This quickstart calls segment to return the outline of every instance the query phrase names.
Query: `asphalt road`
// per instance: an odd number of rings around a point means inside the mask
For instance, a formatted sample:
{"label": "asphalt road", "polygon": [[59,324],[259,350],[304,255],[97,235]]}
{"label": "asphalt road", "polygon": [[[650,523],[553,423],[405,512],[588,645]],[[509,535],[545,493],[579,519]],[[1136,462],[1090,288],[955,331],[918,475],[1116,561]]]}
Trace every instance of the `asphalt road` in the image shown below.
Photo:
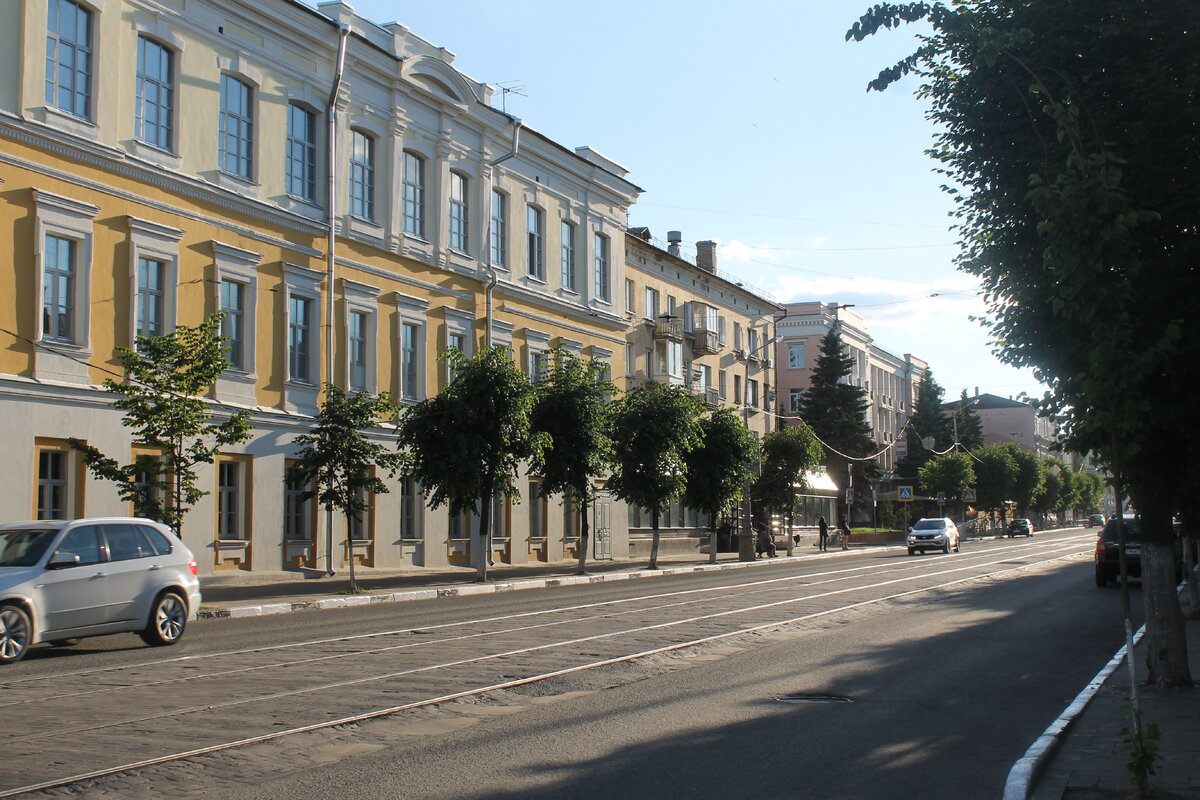
{"label": "asphalt road", "polygon": [[[1077,534],[1076,554],[1035,564],[1031,554],[1060,537],[968,545],[959,556],[898,557],[894,551],[767,567],[742,571],[454,600],[197,624],[185,644],[168,652],[135,648],[117,636],[85,643],[83,652],[48,652],[17,666],[29,682],[0,674],[0,700],[22,690],[65,694],[81,681],[136,684],[132,676],[167,668],[151,661],[335,637],[341,653],[349,636],[377,632],[403,621],[408,639],[450,626],[430,664],[466,654],[473,663],[404,678],[403,692],[426,680],[433,698],[453,687],[496,685],[497,678],[539,674],[694,638],[720,636],[707,643],[427,705],[375,720],[294,735],[52,790],[56,796],[118,797],[336,798],[681,797],[759,798],[998,797],[1008,768],[1120,645],[1119,594],[1092,586],[1087,543]],[[240,654],[237,682],[284,689],[312,678],[313,667],[270,678],[267,667]],[[334,688],[332,697],[379,705],[400,690],[394,680]],[[366,676],[387,654],[378,646],[365,661],[321,661],[341,677]],[[613,602],[623,603],[548,626],[538,611]],[[336,703],[322,711],[314,693],[277,701],[315,717],[340,711]],[[534,614],[539,625],[520,624],[520,647],[489,644],[500,627],[516,629],[521,614]],[[147,732],[133,728],[109,735],[129,747]],[[975,562],[997,574],[952,584],[975,573],[957,568]],[[97,692],[128,708],[130,695]],[[555,627],[575,638],[545,639]],[[235,669],[229,656],[221,656],[221,672]],[[295,724],[272,709],[276,724]],[[92,714],[118,714],[100,704]],[[761,623],[793,618],[781,627]]]}

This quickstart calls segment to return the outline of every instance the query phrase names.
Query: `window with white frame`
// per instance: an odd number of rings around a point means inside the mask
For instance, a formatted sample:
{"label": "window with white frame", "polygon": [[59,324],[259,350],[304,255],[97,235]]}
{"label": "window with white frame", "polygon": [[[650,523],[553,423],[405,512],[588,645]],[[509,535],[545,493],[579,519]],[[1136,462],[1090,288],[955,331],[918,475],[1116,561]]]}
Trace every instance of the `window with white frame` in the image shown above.
{"label": "window with white frame", "polygon": [[38,450],[38,473],[36,518],[40,520],[60,520],[69,518],[69,490],[70,478],[69,473],[70,451],[60,449],[42,448]]}
{"label": "window with white frame", "polygon": [[217,522],[218,538],[224,540],[244,540],[249,538],[246,516],[247,466],[243,461],[229,459],[217,461],[218,482],[217,487]]}
{"label": "window with white frame", "polygon": [[421,501],[418,482],[411,475],[403,475],[400,480],[401,496],[400,523],[400,538],[406,540],[421,539]]}
{"label": "window with white frame", "polygon": [[288,314],[289,346],[289,380],[302,383],[313,383],[314,329],[314,313],[315,299],[293,294],[289,296]]}
{"label": "window with white frame", "polygon": [[425,159],[410,151],[404,151],[403,186],[402,196],[403,206],[403,224],[405,233],[421,238],[425,238]]}
{"label": "window with white frame", "polygon": [[247,334],[247,285],[241,281],[223,278],[220,283],[220,306],[223,316],[221,326],[221,334],[227,341],[228,350],[227,358],[231,368],[241,371],[246,371],[248,362],[247,355],[248,349]]}
{"label": "window with white frame", "polygon": [[625,345],[626,377],[633,377],[636,373],[636,365],[634,361],[635,357],[634,352],[634,347],[632,343],[627,342]]}
{"label": "window with white frame", "polygon": [[172,150],[174,142],[173,132],[175,99],[174,76],[174,53],[158,42],[145,36],[139,36],[137,60],[135,137],[145,143],[166,151]]}
{"label": "window with white frame", "polygon": [[759,350],[759,331],[752,327],[747,330],[748,336],[748,354],[752,356],[756,356],[760,355]]}
{"label": "window with white frame", "polygon": [[805,367],[805,343],[801,342],[799,343],[791,342],[787,344],[788,360],[788,366],[791,370]]}
{"label": "window with white frame", "polygon": [[652,288],[646,288],[644,293],[645,299],[644,314],[647,319],[656,319],[659,313],[659,294],[657,290]]}
{"label": "window with white frame", "polygon": [[305,497],[310,488],[309,484],[289,473],[285,482],[285,538],[290,541],[312,541],[314,529],[313,522],[314,508],[313,497]]}
{"label": "window with white frame", "polygon": [[795,414],[801,413],[803,402],[803,390],[798,388],[791,388],[789,391],[789,412]]}
{"label": "window with white frame", "polygon": [[602,234],[594,234],[594,282],[595,298],[606,302],[610,300],[610,239]]}
{"label": "window with white frame", "polygon": [[352,541],[371,541],[374,525],[375,495],[362,488],[355,490],[354,496],[356,501],[362,503],[362,508],[357,515],[350,515],[348,522],[349,526],[348,535]]}
{"label": "window with white frame", "polygon": [[545,279],[544,248],[544,211],[530,204],[527,208],[527,271],[530,276],[543,280]]}
{"label": "window with white frame", "polygon": [[253,159],[253,90],[250,85],[229,74],[222,74],[220,83],[219,166],[222,171],[246,180],[252,179]]}
{"label": "window with white frame", "polygon": [[561,226],[561,274],[562,288],[571,291],[576,291],[576,227],[572,222],[562,221]]}
{"label": "window with white frame", "polygon": [[163,335],[165,331],[165,288],[167,265],[162,261],[142,256],[138,258],[137,276],[136,335],[143,337],[154,337]]}
{"label": "window with white frame", "polygon": [[629,279],[625,279],[625,308],[626,312],[633,313],[635,312],[635,289],[634,282]]}
{"label": "window with white frame", "polygon": [[531,383],[540,383],[548,379],[550,364],[550,353],[545,350],[539,350],[531,346],[528,353],[529,362],[528,365],[528,376]]}
{"label": "window with white frame", "polygon": [[52,234],[45,237],[43,256],[43,268],[42,339],[78,344],[76,318],[77,299],[76,295],[79,242]]}
{"label": "window with white frame", "polygon": [[47,105],[83,119],[91,119],[93,13],[72,0],[48,0],[45,88],[45,101]]}
{"label": "window with white frame", "polygon": [[407,322],[401,324],[400,358],[400,369],[401,397],[411,400],[420,399],[422,395],[421,386],[421,354],[422,326]]}
{"label": "window with white frame", "polygon": [[502,267],[507,267],[507,196],[498,190],[493,190],[491,201],[490,236],[490,259],[493,266]]}
{"label": "window with white frame", "polygon": [[683,366],[682,343],[677,341],[663,340],[655,340],[656,373],[674,378],[683,378]]}
{"label": "window with white frame", "polygon": [[734,321],[733,330],[733,347],[736,349],[742,349],[742,327],[740,323]]}
{"label": "window with white frame", "polygon": [[289,195],[311,203],[316,203],[316,130],[317,114],[300,104],[293,102],[288,105],[288,127],[285,160],[286,178],[286,190]]}
{"label": "window with white frame", "polygon": [[353,310],[349,312],[347,336],[348,346],[348,384],[350,389],[357,391],[367,390],[368,349],[369,343],[369,316],[366,311]]}
{"label": "window with white frame", "polygon": [[349,202],[351,215],[367,221],[375,221],[375,139],[361,130],[351,130],[351,141],[349,187]]}
{"label": "window with white frame", "polygon": [[759,403],[759,381],[755,379],[747,379],[747,405],[754,407],[758,407]]}
{"label": "window with white frame", "polygon": [[465,175],[458,172],[451,172],[449,188],[449,244],[450,248],[462,253],[468,253],[468,181]]}
{"label": "window with white frame", "polygon": [[736,374],[733,377],[733,397],[732,399],[734,404],[741,404],[742,400],[742,395],[741,376]]}

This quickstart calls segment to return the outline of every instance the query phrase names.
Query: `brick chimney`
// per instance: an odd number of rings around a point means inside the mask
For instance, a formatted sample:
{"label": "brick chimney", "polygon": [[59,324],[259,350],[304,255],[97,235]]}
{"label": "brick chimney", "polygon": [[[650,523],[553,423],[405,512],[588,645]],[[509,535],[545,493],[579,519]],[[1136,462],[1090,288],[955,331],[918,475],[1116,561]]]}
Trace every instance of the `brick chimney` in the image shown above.
{"label": "brick chimney", "polygon": [[711,273],[715,273],[717,259],[716,255],[717,245],[716,241],[707,240],[705,241],[700,241],[696,243],[696,265],[702,269]]}

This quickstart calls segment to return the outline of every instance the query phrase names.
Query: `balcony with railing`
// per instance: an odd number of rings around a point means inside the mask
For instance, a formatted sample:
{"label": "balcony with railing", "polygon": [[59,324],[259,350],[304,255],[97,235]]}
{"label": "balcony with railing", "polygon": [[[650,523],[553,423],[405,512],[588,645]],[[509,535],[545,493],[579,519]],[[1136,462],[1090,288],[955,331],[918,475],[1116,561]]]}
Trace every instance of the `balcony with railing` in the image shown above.
{"label": "balcony with railing", "polygon": [[654,322],[654,338],[675,341],[682,341],[683,337],[683,319],[666,314],[657,317]]}
{"label": "balcony with railing", "polygon": [[719,354],[720,350],[719,340],[717,331],[698,328],[694,329],[693,353],[696,355]]}

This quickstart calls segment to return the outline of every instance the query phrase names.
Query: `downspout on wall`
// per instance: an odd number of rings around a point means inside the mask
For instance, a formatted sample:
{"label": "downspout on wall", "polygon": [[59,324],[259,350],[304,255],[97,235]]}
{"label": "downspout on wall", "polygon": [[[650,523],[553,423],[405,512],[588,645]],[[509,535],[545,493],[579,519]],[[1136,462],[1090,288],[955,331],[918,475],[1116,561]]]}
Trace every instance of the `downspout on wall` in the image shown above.
{"label": "downspout on wall", "polygon": [[[486,347],[490,348],[492,344],[493,291],[498,282],[498,276],[492,265],[491,259],[492,217],[490,208],[485,208],[488,220],[486,237],[483,246],[485,253],[485,268],[484,273],[487,279],[485,291],[486,304],[485,313],[485,322],[486,326],[485,339]],[[489,178],[492,188],[495,184],[494,171],[496,166],[516,156],[519,150],[519,136],[522,125],[521,119],[514,118],[513,141],[511,151],[494,159],[489,163],[492,169],[489,173]],[[485,202],[490,204],[492,200],[492,194],[490,190],[485,197]]]}
{"label": "downspout on wall", "polygon": [[[326,383],[334,384],[334,311],[336,226],[337,176],[337,101],[343,81],[347,41],[350,32],[349,27],[342,22],[339,26],[339,40],[334,80],[329,96],[327,112],[328,121],[327,150],[329,180],[327,201],[328,211],[326,283],[326,338],[325,347]],[[333,511],[331,507],[326,509],[326,571],[329,576],[334,574],[332,563],[333,543]],[[353,559],[353,552],[348,556]]]}

